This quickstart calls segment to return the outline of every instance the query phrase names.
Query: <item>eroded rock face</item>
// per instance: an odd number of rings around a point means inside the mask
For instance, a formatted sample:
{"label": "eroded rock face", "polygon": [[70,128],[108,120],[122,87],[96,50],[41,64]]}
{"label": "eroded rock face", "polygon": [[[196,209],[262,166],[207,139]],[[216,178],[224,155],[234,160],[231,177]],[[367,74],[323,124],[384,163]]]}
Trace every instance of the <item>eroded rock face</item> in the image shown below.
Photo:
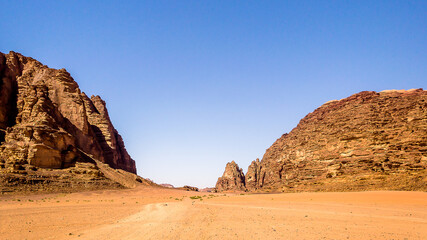
{"label": "eroded rock face", "polygon": [[363,190],[427,190],[427,91],[420,89],[413,90],[395,90],[379,92],[366,91],[355,94],[345,99],[331,101],[326,103],[302,119],[297,126],[288,134],[283,135],[267,150],[260,162],[255,161],[249,166],[246,178],[246,189],[253,191],[340,191]]}
{"label": "eroded rock face", "polygon": [[104,159],[108,159],[107,164],[115,166],[115,168],[123,169],[132,173],[136,173],[136,168],[134,160],[130,156],[125,149],[123,140],[117,131],[113,126],[109,117],[105,102],[98,96],[93,96],[89,99],[83,92],[83,98],[85,105],[86,112],[90,126],[94,133],[102,150],[102,154]]}
{"label": "eroded rock face", "polygon": [[8,173],[34,166],[42,168],[62,169],[72,167],[79,161],[85,161],[82,153],[109,165],[110,167],[136,173],[135,163],[128,154],[124,146],[123,140],[111,123],[104,101],[98,96],[93,96],[89,98],[81,92],[77,84],[66,70],[62,69],[58,70],[50,68],[33,59],[14,52],[7,54],[0,53],[0,167],[0,171]]}
{"label": "eroded rock face", "polygon": [[216,184],[216,191],[220,192],[225,191],[244,191],[246,190],[245,183],[245,177],[243,172],[241,168],[233,161],[228,163],[227,164],[225,170],[222,177],[218,178],[218,180]]}
{"label": "eroded rock face", "polygon": [[257,184],[260,180],[260,176],[261,168],[259,159],[257,159],[253,161],[252,162],[248,168],[248,170],[245,177],[245,184],[246,188],[250,191],[258,189],[257,188]]}

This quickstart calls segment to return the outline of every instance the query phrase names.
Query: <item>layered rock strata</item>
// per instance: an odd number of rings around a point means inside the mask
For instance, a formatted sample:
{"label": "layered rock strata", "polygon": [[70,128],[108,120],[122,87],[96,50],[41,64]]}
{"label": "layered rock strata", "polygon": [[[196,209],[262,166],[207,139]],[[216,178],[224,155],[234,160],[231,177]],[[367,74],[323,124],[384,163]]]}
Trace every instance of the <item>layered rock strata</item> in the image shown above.
{"label": "layered rock strata", "polygon": [[79,162],[84,162],[92,158],[100,161],[115,169],[122,169],[128,172],[136,173],[135,163],[126,150],[122,139],[112,124],[104,101],[98,96],[87,97],[85,93],[81,92],[78,85],[65,69],[52,69],[29,57],[25,57],[14,52],[7,54],[0,53],[0,171],[5,174],[37,168],[50,169],[63,169],[73,167]]}
{"label": "layered rock strata", "polygon": [[427,190],[427,91],[420,89],[411,90],[394,90],[379,92],[367,91],[358,93],[344,99],[331,101],[326,103],[302,119],[297,126],[288,134],[283,135],[267,150],[261,161],[254,161],[249,167],[246,176],[245,187],[250,191],[323,191],[370,190],[380,189],[389,190]]}

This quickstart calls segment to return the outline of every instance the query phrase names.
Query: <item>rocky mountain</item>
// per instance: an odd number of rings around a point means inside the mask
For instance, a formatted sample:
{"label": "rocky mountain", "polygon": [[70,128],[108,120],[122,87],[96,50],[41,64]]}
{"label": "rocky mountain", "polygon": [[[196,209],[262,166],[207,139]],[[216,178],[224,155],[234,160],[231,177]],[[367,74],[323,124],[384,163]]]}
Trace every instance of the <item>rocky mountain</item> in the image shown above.
{"label": "rocky mountain", "polygon": [[[290,133],[282,135],[266,152],[261,161],[257,160],[250,165],[246,175],[245,188],[250,191],[340,191],[363,190],[427,190],[427,91],[421,89],[411,90],[391,90],[379,92],[367,91],[361,92],[344,99],[329,101],[302,119],[299,123]],[[235,177],[231,175],[227,181],[219,180],[219,190],[234,188],[234,181],[241,181],[241,176]]]}
{"label": "rocky mountain", "polygon": [[246,190],[245,185],[245,177],[243,172],[241,168],[233,161],[228,163],[227,164],[225,170],[222,176],[223,177],[218,178],[218,180],[215,187],[217,192],[228,191],[244,191]]}
{"label": "rocky mountain", "polygon": [[[45,170],[67,170],[87,173],[92,172],[88,178],[98,178],[105,174],[100,172],[95,161],[106,164],[113,169],[121,169],[127,172],[136,173],[135,161],[130,157],[125,148],[122,138],[113,126],[109,117],[105,102],[98,96],[89,97],[79,89],[78,85],[65,69],[52,69],[31,58],[14,52],[7,54],[0,53],[0,175],[3,179],[3,185],[44,181],[57,181],[50,178],[54,175],[58,178],[65,177],[66,173],[52,174],[49,178],[42,174]],[[77,166],[82,166],[89,163],[95,166],[87,166],[79,170]]]}

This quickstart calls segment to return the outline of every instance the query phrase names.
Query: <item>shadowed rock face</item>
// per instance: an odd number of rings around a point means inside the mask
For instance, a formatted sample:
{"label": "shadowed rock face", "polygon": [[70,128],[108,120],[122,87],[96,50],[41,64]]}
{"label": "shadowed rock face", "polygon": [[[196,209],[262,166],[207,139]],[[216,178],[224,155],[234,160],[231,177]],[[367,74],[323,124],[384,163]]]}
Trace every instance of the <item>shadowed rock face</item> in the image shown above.
{"label": "shadowed rock face", "polygon": [[244,191],[246,190],[245,185],[245,177],[243,172],[241,168],[233,161],[228,163],[227,164],[225,170],[222,177],[218,178],[218,180],[216,184],[216,191],[220,192],[225,191]]}
{"label": "shadowed rock face", "polygon": [[7,172],[21,170],[27,165],[43,168],[61,169],[74,166],[78,161],[86,161],[82,153],[109,165],[110,167],[136,173],[135,161],[129,156],[124,146],[123,140],[111,123],[104,101],[98,96],[93,96],[89,98],[81,92],[77,84],[66,70],[62,69],[58,70],[50,68],[33,59],[11,51],[8,55],[0,52],[0,170]]}
{"label": "shadowed rock face", "polygon": [[320,191],[324,190],[332,191],[388,189],[403,190],[427,190],[427,91],[417,89],[415,90],[394,90],[379,92],[361,92],[344,99],[331,101],[323,105],[302,119],[297,126],[289,134],[285,134],[281,137],[267,150],[260,162],[255,161],[249,166],[245,186],[250,191],[268,191],[272,190],[287,191]]}

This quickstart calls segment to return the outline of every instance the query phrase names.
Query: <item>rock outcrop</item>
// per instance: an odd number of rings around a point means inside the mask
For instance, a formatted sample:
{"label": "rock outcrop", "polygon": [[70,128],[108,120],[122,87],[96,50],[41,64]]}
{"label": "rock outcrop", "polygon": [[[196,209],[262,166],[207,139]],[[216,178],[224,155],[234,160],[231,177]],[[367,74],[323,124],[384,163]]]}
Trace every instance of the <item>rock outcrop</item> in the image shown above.
{"label": "rock outcrop", "polygon": [[2,174],[24,174],[31,169],[62,169],[74,167],[80,162],[93,162],[93,158],[115,169],[121,169],[131,173],[136,173],[135,163],[126,150],[121,137],[111,123],[104,101],[98,96],[87,97],[85,93],[81,92],[78,85],[65,69],[56,70],[48,67],[33,59],[14,52],[7,54],[0,53],[0,170]]}
{"label": "rock outcrop", "polygon": [[197,191],[198,193],[199,189],[196,187],[186,185],[184,186],[177,189],[179,189],[187,191]]}
{"label": "rock outcrop", "polygon": [[298,125],[288,134],[282,135],[266,152],[260,162],[255,161],[249,166],[245,184],[247,189],[251,191],[324,191],[379,190],[427,190],[427,91],[420,89],[411,90],[395,90],[379,92],[365,91],[341,100],[335,100],[326,103],[302,119]]}
{"label": "rock outcrop", "polygon": [[244,191],[246,190],[245,183],[245,177],[243,172],[241,168],[233,161],[228,163],[227,164],[225,170],[222,176],[223,177],[218,178],[218,180],[215,187],[217,192],[228,191]]}
{"label": "rock outcrop", "polygon": [[252,162],[248,168],[245,178],[245,185],[246,187],[249,191],[257,189],[258,182],[261,170],[260,162],[259,159],[257,159],[253,161]]}

